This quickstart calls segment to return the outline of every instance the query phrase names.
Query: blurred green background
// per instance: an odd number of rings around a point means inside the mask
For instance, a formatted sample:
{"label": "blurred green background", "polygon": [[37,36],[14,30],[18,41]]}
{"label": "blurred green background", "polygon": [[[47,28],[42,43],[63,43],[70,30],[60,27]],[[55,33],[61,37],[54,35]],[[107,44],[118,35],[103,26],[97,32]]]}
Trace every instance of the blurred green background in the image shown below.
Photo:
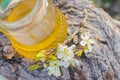
{"label": "blurred green background", "polygon": [[112,17],[118,20],[120,20],[120,0],[93,0],[98,7],[100,7],[104,8],[104,10],[108,12]]}

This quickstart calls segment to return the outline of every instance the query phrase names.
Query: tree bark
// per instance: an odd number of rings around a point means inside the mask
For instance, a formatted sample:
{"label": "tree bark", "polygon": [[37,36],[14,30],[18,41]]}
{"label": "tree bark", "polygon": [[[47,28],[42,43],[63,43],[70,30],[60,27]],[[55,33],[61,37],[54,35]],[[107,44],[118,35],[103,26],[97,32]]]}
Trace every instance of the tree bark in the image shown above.
{"label": "tree bark", "polygon": [[[79,69],[82,75],[79,75],[79,77],[82,77],[87,80],[120,80],[120,59],[120,22],[117,21],[113,19],[102,9],[96,7],[91,1],[85,0],[57,0],[57,2],[59,6],[63,12],[66,16],[69,26],[69,27],[71,30],[74,29],[76,30],[80,28],[81,29],[80,25],[81,21],[84,25],[83,29],[82,27],[82,32],[86,32],[86,31],[91,33],[91,35],[93,35],[97,42],[94,46],[93,51],[89,54],[85,54],[84,58],[80,59],[80,66],[77,67],[81,69]],[[87,12],[84,12],[84,11],[86,8]],[[87,18],[85,22],[84,19],[86,18]],[[82,79],[78,78],[80,79],[78,80],[84,80]],[[75,77],[75,74],[74,75]]]}
{"label": "tree bark", "polygon": [[[91,1],[87,0],[53,0],[56,6],[57,5],[59,7],[64,14],[67,20],[67,22],[69,27],[68,32],[68,36],[75,32],[75,31],[80,29],[81,32],[90,32],[93,37],[96,41],[95,45],[93,45],[93,49],[91,53],[87,54],[84,54],[79,60],[80,65],[73,68],[74,67],[71,67],[68,69],[63,68],[61,69],[63,74],[63,76],[59,77],[59,80],[120,80],[120,22],[111,18],[103,9],[99,8],[96,7]],[[29,71],[27,67],[32,63],[23,58],[19,58],[16,56],[9,60],[5,58],[7,57],[2,55],[6,55],[7,52],[4,51],[7,51],[3,49],[7,46],[8,46],[11,48],[9,41],[3,42],[2,41],[7,38],[3,37],[1,38],[0,39],[0,46],[1,44],[0,50],[2,54],[0,54],[0,73],[2,74],[10,80],[58,80],[53,76],[49,76],[46,69],[41,69],[33,71]],[[80,41],[79,36],[80,35],[75,35],[73,39],[73,44],[74,44],[78,45]],[[9,52],[9,48],[8,50],[9,54],[10,52],[15,53],[15,51],[13,50]]]}

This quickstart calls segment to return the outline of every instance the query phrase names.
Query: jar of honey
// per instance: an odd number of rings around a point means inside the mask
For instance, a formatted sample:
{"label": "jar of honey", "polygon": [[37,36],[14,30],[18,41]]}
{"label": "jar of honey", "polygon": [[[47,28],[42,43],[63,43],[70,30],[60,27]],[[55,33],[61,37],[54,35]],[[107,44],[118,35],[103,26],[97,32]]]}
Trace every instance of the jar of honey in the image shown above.
{"label": "jar of honey", "polygon": [[41,50],[46,49],[50,49],[55,47],[65,39],[67,35],[67,27],[66,20],[64,16],[58,8],[54,6],[54,4],[49,0],[24,0],[22,1],[14,7],[8,15],[8,16],[3,19],[0,20],[0,29],[10,40],[13,46],[16,50],[16,51],[22,55],[27,58],[35,59],[36,56]]}

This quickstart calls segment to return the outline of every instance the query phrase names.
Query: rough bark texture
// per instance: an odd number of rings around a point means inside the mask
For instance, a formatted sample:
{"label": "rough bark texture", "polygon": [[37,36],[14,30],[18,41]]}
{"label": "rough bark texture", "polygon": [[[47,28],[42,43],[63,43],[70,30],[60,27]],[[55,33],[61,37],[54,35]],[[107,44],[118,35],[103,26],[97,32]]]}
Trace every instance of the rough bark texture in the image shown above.
{"label": "rough bark texture", "polygon": [[[85,0],[54,0],[54,2],[62,11],[65,15],[69,26],[68,33],[70,35],[75,31],[79,29],[82,31],[80,32],[86,32],[84,31],[90,32],[93,37],[95,38],[96,42],[96,43],[93,47],[93,49],[91,53],[89,54],[84,54],[80,59],[80,65],[75,67],[76,68],[69,67],[71,68],[67,69],[62,68],[61,71],[62,69],[63,76],[59,77],[59,80],[120,80],[120,22],[117,21],[111,18],[103,9],[97,8],[95,6],[91,1]],[[47,73],[47,70],[45,69],[41,69],[33,71],[29,71],[27,67],[31,64],[30,60],[29,63],[26,59],[22,58],[18,58],[17,55],[15,55],[11,60],[11,57],[6,55],[12,54],[17,54],[16,53],[14,50],[10,44],[11,43],[2,35],[0,35],[1,36],[3,36],[4,37],[0,37],[0,53],[3,53],[1,54],[0,55],[0,73],[2,74],[10,80],[57,80],[54,76],[50,77]],[[80,37],[77,34],[73,40],[74,45],[75,44],[79,44],[79,38],[77,41],[76,39]],[[80,26],[82,25],[83,27]]]}

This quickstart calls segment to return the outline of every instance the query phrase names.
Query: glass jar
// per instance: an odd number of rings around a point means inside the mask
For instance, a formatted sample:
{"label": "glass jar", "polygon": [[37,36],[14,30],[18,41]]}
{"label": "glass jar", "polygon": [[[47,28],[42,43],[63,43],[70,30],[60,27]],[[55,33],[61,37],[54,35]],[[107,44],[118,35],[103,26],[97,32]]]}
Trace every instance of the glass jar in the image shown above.
{"label": "glass jar", "polygon": [[[35,59],[36,55],[38,54],[40,50],[46,49],[50,49],[55,47],[65,39],[67,35],[67,26],[66,21],[64,16],[58,8],[54,6],[50,0],[37,0],[36,1],[35,5],[31,11],[27,15],[23,17],[23,16],[24,13],[21,15],[18,16],[19,12],[17,15],[17,9],[18,9],[17,7],[15,11],[14,8],[8,16],[6,20],[7,21],[1,20],[0,21],[0,29],[10,40],[14,48],[22,55],[27,58]],[[35,0],[28,0],[31,1],[35,1]],[[16,19],[16,15],[19,17],[17,18]],[[20,5],[22,2],[19,4]],[[22,18],[20,17],[21,16],[22,16]],[[23,8],[24,10],[24,7]]]}

